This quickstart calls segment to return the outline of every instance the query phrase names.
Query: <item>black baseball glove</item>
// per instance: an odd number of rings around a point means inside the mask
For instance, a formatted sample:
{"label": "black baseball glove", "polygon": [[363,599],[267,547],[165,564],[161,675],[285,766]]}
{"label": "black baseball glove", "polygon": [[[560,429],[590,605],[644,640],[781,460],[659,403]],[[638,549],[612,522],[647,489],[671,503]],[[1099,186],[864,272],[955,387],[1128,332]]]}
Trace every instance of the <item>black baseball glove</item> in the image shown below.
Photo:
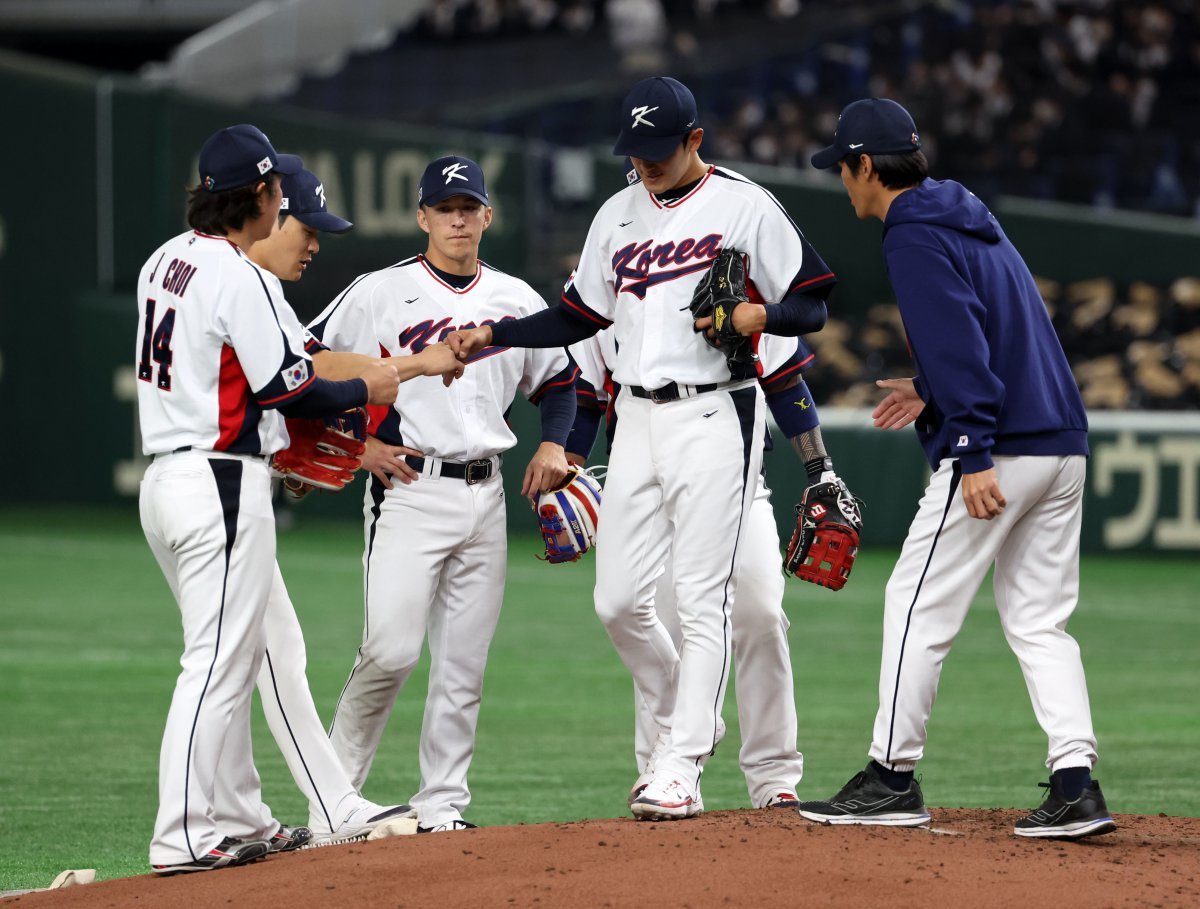
{"label": "black baseball glove", "polygon": [[733,309],[739,304],[748,301],[744,258],[741,252],[731,247],[722,250],[696,286],[689,308],[695,321],[710,316],[713,320],[712,329],[714,336],[710,338],[706,330],[697,329],[709,345],[721,351],[729,363],[752,364],[758,360],[750,337],[742,335],[735,329],[732,320]]}

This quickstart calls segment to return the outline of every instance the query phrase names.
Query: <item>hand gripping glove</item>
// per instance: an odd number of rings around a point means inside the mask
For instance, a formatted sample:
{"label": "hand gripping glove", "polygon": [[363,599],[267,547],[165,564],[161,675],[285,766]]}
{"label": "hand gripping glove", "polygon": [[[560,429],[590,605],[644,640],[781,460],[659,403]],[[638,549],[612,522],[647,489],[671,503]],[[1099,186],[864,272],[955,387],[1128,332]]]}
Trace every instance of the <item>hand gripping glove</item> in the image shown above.
{"label": "hand gripping glove", "polygon": [[284,486],[289,494],[299,499],[315,488],[331,491],[340,490],[353,480],[355,471],[360,465],[359,459],[365,450],[365,442],[368,419],[365,409],[358,408],[323,419],[284,418],[291,441],[289,447],[277,453],[272,462],[274,469],[284,476]]}
{"label": "hand gripping glove", "polygon": [[595,475],[595,469],[587,471],[572,466],[564,483],[555,489],[540,493],[537,499],[536,510],[545,546],[544,560],[554,563],[576,561],[595,544],[601,496],[601,487]]}
{"label": "hand gripping glove", "polygon": [[740,334],[733,325],[732,314],[736,305],[749,301],[746,286],[745,263],[743,254],[735,249],[729,248],[721,251],[695,288],[689,307],[694,320],[712,316],[715,338],[709,338],[706,331],[700,332],[706,343],[722,352],[729,363],[752,364],[758,360],[751,337]]}
{"label": "hand gripping glove", "polygon": [[796,506],[797,524],[788,547],[784,565],[785,572],[807,581],[838,591],[845,585],[858,552],[862,527],[861,503],[848,489],[841,479],[835,477],[834,481],[812,485],[805,490],[800,503]]}

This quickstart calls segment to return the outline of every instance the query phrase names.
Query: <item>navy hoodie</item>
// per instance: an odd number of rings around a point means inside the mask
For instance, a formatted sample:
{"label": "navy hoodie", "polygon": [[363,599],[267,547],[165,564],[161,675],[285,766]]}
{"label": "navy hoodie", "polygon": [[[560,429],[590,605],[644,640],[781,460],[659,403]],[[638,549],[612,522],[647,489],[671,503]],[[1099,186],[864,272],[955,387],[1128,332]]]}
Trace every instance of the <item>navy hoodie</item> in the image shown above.
{"label": "navy hoodie", "polygon": [[965,473],[975,473],[992,467],[992,455],[1087,455],[1087,417],[1079,391],[1036,285],[1022,258],[985,205],[958,182],[926,180],[893,200],[884,221],[883,252],[917,369],[916,389],[927,406],[915,425],[931,467],[948,457],[958,457]]}

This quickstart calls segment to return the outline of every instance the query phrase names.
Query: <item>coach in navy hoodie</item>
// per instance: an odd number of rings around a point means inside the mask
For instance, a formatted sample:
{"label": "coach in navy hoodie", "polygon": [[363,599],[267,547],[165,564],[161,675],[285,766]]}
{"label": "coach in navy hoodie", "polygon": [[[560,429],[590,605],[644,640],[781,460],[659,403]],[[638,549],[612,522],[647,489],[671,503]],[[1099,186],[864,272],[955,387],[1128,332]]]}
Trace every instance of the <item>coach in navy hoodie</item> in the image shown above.
{"label": "coach in navy hoodie", "polygon": [[[879,705],[867,767],[829,800],[801,802],[800,815],[823,823],[916,826],[931,820],[913,772],[922,755],[942,663],[988,570],[993,567],[996,604],[1008,640],[1022,667],[1037,719],[1048,737],[1046,801],[1013,828],[1017,836],[1075,839],[1116,829],[1098,784],[1090,775],[1098,755],[1079,647],[1065,630],[1078,598],[1079,540],[1087,452],[1087,413],[1030,271],[985,205],[959,183],[930,179],[918,132],[908,112],[893,100],[869,99],[849,104],[840,117],[833,145],[812,156],[816,168],[837,167],[857,215],[883,221],[883,250],[918,375],[876,383],[889,392],[874,412],[875,426],[888,430],[914,426],[934,472],[886,588]],[[996,771],[981,765],[981,777]]]}

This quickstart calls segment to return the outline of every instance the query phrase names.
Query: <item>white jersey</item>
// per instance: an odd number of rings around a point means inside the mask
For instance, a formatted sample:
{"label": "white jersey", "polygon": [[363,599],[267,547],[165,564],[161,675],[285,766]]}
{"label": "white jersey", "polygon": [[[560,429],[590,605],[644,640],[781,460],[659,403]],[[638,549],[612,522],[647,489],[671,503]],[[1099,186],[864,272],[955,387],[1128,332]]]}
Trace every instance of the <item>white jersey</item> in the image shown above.
{"label": "white jersey", "polygon": [[672,382],[695,385],[730,381],[731,375],[725,356],[705,343],[693,330],[689,304],[697,282],[723,247],[737,248],[747,256],[748,291],[753,302],[775,304],[796,289],[815,290],[834,283],[835,278],[770,191],[725,168],[712,167],[692,190],[678,199],[662,203],[638,182],[610,197],[593,220],[577,269],[563,294],[564,304],[595,323],[615,326],[617,353],[613,376],[618,383],[656,389]]}
{"label": "white jersey", "polygon": [[[546,308],[543,300],[527,283],[480,262],[476,279],[465,288],[456,289],[436,275],[421,255],[360,277],[314,320],[309,329],[330,349],[383,357],[413,355],[456,330],[528,315]],[[531,349],[489,347],[471,357],[463,376],[446,389],[438,378],[428,377],[402,383],[396,402],[376,433],[383,442],[413,447],[430,456],[457,461],[487,458],[511,448],[517,440],[504,417],[518,389],[535,404],[549,387],[574,381],[573,371],[565,373],[570,362],[563,348]]]}
{"label": "white jersey", "polygon": [[272,454],[289,444],[283,418],[272,408],[302,394],[315,377],[305,346],[304,330],[273,279],[226,238],[189,231],[170,240],[153,253],[139,274],[137,297],[140,314],[135,350],[138,385],[138,408],[144,454],[162,454],[185,448],[246,454]]}

